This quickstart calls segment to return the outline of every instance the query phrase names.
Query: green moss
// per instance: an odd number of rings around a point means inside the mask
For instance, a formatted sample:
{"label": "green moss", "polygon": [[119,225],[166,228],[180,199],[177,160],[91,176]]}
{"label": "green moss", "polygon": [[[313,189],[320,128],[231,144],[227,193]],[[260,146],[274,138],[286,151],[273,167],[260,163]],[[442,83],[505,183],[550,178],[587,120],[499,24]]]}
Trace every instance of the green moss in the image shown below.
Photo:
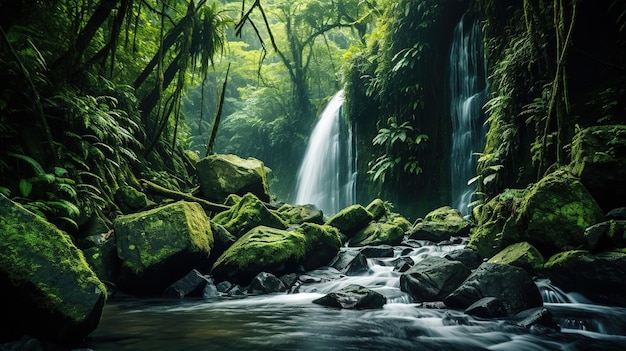
{"label": "green moss", "polygon": [[268,210],[265,206],[255,195],[248,193],[235,205],[228,210],[220,213],[213,218],[213,221],[224,226],[231,234],[240,237],[250,230],[260,225],[281,229],[285,229],[287,226],[280,217]]}
{"label": "green moss", "polygon": [[580,262],[592,262],[593,260],[592,255],[588,251],[584,250],[571,250],[569,251],[561,252],[554,255],[545,263],[544,268],[548,269],[551,268],[567,267],[571,267]]}
{"label": "green moss", "polygon": [[72,242],[70,237],[40,217],[26,210],[0,194],[0,266],[12,282],[17,285],[31,282],[45,296],[40,300],[32,301],[35,306],[52,311],[62,311],[66,317],[77,323],[84,322],[94,310],[90,302],[94,303],[102,297],[106,298],[106,288],[89,267],[82,253]]}
{"label": "green moss", "polygon": [[526,269],[538,269],[544,266],[544,258],[535,247],[526,242],[522,242],[510,245],[491,258],[488,262],[495,263],[508,264]]}
{"label": "green moss", "polygon": [[346,207],[326,221],[326,224],[334,227],[344,234],[352,234],[366,226],[373,218],[372,214],[367,211],[363,206],[357,204]]}
{"label": "green moss", "polygon": [[396,225],[386,223],[372,222],[365,228],[355,234],[350,240],[349,245],[354,246],[381,245],[385,244],[390,245],[398,245],[404,236],[404,231]]}

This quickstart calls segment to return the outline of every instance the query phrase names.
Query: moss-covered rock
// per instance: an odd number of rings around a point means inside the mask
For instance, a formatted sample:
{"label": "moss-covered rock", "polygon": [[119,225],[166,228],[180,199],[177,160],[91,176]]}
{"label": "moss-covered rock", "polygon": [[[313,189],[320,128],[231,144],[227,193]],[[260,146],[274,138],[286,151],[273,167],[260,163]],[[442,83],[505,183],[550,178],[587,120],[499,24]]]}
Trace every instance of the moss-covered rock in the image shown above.
{"label": "moss-covered rock", "polygon": [[214,222],[223,225],[230,233],[238,238],[250,230],[258,226],[266,226],[279,229],[283,229],[287,228],[286,223],[276,214],[270,211],[252,192],[244,195],[240,201],[230,209],[216,215],[213,219]]}
{"label": "moss-covered rock", "polygon": [[495,197],[485,204],[476,209],[474,215],[478,222],[477,226],[473,228],[470,236],[470,240],[467,246],[476,251],[483,257],[487,258],[491,257],[504,248],[515,242],[503,242],[502,237],[502,231],[505,224],[515,213],[515,209],[519,208],[527,190],[523,189],[508,189]]}
{"label": "moss-covered rock", "polygon": [[383,200],[382,200],[378,198],[369,203],[365,209],[372,214],[372,216],[374,220],[379,220],[388,213],[387,209]]}
{"label": "moss-covered rock", "polygon": [[326,221],[326,224],[335,227],[342,233],[350,237],[360,230],[364,228],[373,218],[372,214],[367,211],[363,206],[357,204],[346,207]]}
{"label": "moss-covered rock", "polygon": [[88,265],[82,253],[72,242],[70,237],[40,217],[28,211],[0,194],[0,289],[2,296],[0,303],[0,314],[6,322],[0,330],[0,340],[13,339],[25,334],[48,340],[65,343],[79,342],[97,327],[106,297],[106,289]]}
{"label": "moss-covered rock", "polygon": [[616,207],[623,206],[626,195],[626,125],[592,126],[579,131],[572,141],[572,160],[569,167],[585,186],[603,210],[606,212]]}
{"label": "moss-covered rock", "polygon": [[413,224],[408,220],[404,217],[398,213],[390,212],[380,219],[379,221],[382,222],[398,226],[402,231],[406,233],[407,232],[413,227]]}
{"label": "moss-covered rock", "polygon": [[568,249],[582,247],[585,243],[584,232],[586,228],[594,224],[604,221],[604,214],[600,208],[580,181],[564,170],[559,170],[543,178],[529,189],[521,203],[515,217],[506,222],[502,234],[502,241],[508,244],[522,241],[526,241],[536,247],[545,257]]}
{"label": "moss-covered rock", "polygon": [[199,161],[196,166],[198,179],[202,193],[208,199],[221,202],[230,194],[244,195],[249,192],[254,194],[261,200],[266,202],[270,200],[270,195],[266,169],[263,162],[253,158],[243,159],[235,155],[211,155]]}
{"label": "moss-covered rock", "polygon": [[470,231],[471,223],[463,218],[458,210],[454,209],[449,206],[444,206],[429,212],[424,218],[422,222],[416,224],[409,232],[409,238],[420,240],[428,240],[438,242],[449,239],[453,236],[464,236],[468,235]]}
{"label": "moss-covered rock", "polygon": [[278,276],[296,271],[301,265],[308,269],[313,269],[328,263],[338,252],[341,244],[337,230],[333,228],[305,222],[301,227],[291,231],[263,226],[255,227],[240,238],[227,250],[219,257],[213,266],[212,273],[219,280],[226,280],[245,285],[260,272],[267,272]]}
{"label": "moss-covered rock", "polygon": [[283,204],[276,212],[286,223],[298,225],[307,222],[319,224],[324,224],[324,220],[322,211],[314,205],[309,204],[305,205],[297,205],[295,206],[287,204]]}
{"label": "moss-covered rock", "polygon": [[208,270],[208,257],[213,246],[214,240],[209,219],[200,205],[192,202],[179,201],[175,203],[143,212],[119,217],[114,221],[114,225],[118,256],[122,260],[122,265],[118,284],[121,289],[129,293],[137,295],[160,295],[166,287],[193,269]]}
{"label": "moss-covered rock", "polygon": [[509,246],[504,249],[491,258],[488,262],[493,263],[508,264],[522,268],[523,268],[529,271],[542,268],[545,261],[543,257],[535,247],[526,242],[520,242]]}
{"label": "moss-covered rock", "polygon": [[404,236],[404,231],[399,227],[392,224],[376,222],[370,222],[365,228],[357,232],[349,241],[349,246],[385,245],[396,245],[400,244]]}
{"label": "moss-covered rock", "polygon": [[626,274],[626,249],[614,251],[610,251],[594,254],[584,250],[575,250],[558,253],[550,258],[546,263],[542,272],[557,286],[567,292],[577,292],[598,303],[626,307],[626,282],[624,278]]}
{"label": "moss-covered rock", "polygon": [[151,203],[148,199],[146,195],[138,190],[130,186],[125,185],[118,188],[114,195],[115,201],[122,213],[127,214],[131,213],[136,212],[146,207]]}
{"label": "moss-covered rock", "polygon": [[597,224],[587,228],[584,233],[584,236],[586,240],[586,248],[592,251],[603,251],[622,247],[626,242],[626,220],[612,220],[614,219]]}

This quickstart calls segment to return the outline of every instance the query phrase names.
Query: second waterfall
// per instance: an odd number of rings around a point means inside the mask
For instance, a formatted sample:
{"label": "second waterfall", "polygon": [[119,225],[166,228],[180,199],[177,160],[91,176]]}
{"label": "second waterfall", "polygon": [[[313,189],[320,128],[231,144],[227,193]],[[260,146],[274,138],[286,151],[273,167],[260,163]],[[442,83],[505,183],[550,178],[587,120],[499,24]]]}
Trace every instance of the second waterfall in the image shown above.
{"label": "second waterfall", "polygon": [[450,54],[450,107],[452,122],[451,188],[453,206],[464,215],[469,213],[469,205],[475,188],[467,184],[468,180],[476,175],[476,163],[474,153],[482,150],[484,135],[482,130],[484,115],[482,108],[485,102],[486,95],[484,63],[480,29],[477,21],[472,19],[465,15],[456,26]]}
{"label": "second waterfall", "polygon": [[339,91],[329,102],[322,113],[310,137],[307,149],[298,173],[297,192],[296,204],[314,204],[329,216],[347,206],[355,203],[355,191],[356,163],[352,129],[342,116],[342,107],[344,100],[343,91]]}

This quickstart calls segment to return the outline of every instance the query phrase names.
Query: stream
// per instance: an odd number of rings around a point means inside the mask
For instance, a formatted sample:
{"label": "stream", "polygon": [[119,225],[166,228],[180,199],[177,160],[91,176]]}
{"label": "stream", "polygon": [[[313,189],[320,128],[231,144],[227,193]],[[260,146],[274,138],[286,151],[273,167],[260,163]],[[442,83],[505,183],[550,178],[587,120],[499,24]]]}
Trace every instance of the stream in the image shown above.
{"label": "stream", "polygon": [[[462,244],[438,245],[420,240],[419,245],[394,247],[394,257],[368,258],[369,273],[358,276],[347,276],[327,282],[302,284],[296,293],[283,293],[235,298],[225,297],[214,299],[187,298],[183,299],[140,299],[128,297],[113,297],[106,304],[100,324],[87,341],[86,346],[96,351],[119,350],[366,350],[626,350],[626,308],[602,306],[591,303],[581,295],[564,293],[543,278],[536,281],[544,299],[544,306],[550,310],[554,319],[561,327],[561,333],[533,327],[525,329],[503,319],[481,319],[453,310],[429,308],[413,302],[399,287],[399,273],[393,271],[390,261],[401,256],[409,256],[417,262],[431,255],[443,256],[453,250],[463,248]],[[344,310],[320,306],[311,301],[350,284],[359,284],[381,293],[387,297],[387,304],[380,310]]]}

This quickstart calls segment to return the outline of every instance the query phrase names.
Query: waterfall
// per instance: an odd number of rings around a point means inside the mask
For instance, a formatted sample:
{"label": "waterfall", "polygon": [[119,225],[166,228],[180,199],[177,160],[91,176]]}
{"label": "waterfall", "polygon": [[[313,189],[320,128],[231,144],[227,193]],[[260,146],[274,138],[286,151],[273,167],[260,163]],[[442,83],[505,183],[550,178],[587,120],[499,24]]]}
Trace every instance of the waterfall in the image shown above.
{"label": "waterfall", "polygon": [[343,91],[339,91],[329,102],[323,111],[310,137],[306,152],[298,173],[296,204],[313,204],[322,210],[325,215],[333,215],[343,208],[355,203],[355,195],[356,163],[352,129],[342,117],[342,107],[344,100]]}
{"label": "waterfall", "polygon": [[485,102],[486,95],[483,53],[480,29],[478,21],[463,16],[455,28],[450,54],[450,107],[452,123],[451,182],[451,191],[453,207],[459,210],[464,215],[469,214],[469,205],[476,188],[467,184],[469,179],[474,178],[476,171],[476,158],[473,154],[482,150],[483,146],[484,133],[482,129],[484,116],[482,108]]}

